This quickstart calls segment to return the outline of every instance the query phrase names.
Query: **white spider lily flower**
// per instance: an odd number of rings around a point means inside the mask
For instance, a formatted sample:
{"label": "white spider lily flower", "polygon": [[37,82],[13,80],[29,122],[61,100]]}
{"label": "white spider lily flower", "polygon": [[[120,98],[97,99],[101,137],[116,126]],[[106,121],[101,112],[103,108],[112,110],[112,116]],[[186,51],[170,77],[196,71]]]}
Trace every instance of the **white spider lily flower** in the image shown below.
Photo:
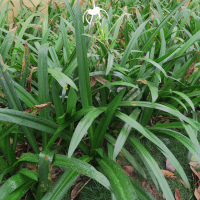
{"label": "white spider lily flower", "polygon": [[[109,19],[108,13],[103,9],[95,6],[94,0],[93,3],[94,8],[92,9],[90,9],[86,10],[83,16],[83,20],[85,18],[89,25],[91,26],[93,19],[93,17],[97,15],[98,17],[98,21],[97,21],[94,23],[100,22],[101,17],[100,13],[101,11],[105,12]],[[91,15],[91,19],[89,22],[88,18],[88,15]]]}

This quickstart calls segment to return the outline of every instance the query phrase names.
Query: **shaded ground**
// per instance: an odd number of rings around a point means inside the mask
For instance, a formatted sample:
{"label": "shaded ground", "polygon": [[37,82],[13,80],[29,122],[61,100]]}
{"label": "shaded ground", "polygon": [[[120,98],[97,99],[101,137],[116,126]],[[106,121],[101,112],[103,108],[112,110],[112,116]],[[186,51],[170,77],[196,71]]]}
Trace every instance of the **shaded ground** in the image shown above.
{"label": "shaded ground", "polygon": [[[167,181],[173,193],[174,193],[174,188],[177,187],[179,191],[182,200],[193,200],[197,199],[193,195],[194,191],[193,190],[193,181],[192,172],[188,164],[187,165],[187,160],[188,150],[179,142],[176,139],[167,137],[169,138],[160,138],[164,142],[174,155],[180,163],[184,170],[188,178],[191,185],[192,190],[186,189],[180,181],[179,174],[175,172],[177,179],[173,180],[167,178]],[[126,148],[137,160],[141,165],[145,171],[147,175],[147,181],[136,171],[133,172],[131,178],[138,183],[143,186],[154,196],[156,200],[163,200],[163,195],[161,190],[158,191],[153,182],[150,176],[144,166],[143,162],[134,150],[129,144],[126,144]],[[105,188],[95,181],[91,180],[84,188],[80,193],[75,200],[111,200],[111,196],[109,191]],[[158,164],[161,169],[166,169],[166,165],[165,158],[154,144],[152,144],[149,140],[143,139],[143,143],[150,152]],[[120,160],[120,166],[132,166],[124,157],[119,157],[116,159]],[[71,192],[70,190],[64,199],[65,200],[71,200],[70,196]]]}

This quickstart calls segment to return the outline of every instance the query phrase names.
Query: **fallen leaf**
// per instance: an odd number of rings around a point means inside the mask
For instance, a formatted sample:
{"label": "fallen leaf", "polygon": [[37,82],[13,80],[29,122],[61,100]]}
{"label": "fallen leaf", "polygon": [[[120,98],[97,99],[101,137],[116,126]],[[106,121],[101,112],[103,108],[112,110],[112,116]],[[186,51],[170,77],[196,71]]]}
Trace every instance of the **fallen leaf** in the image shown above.
{"label": "fallen leaf", "polygon": [[190,167],[191,169],[198,178],[200,179],[200,175],[191,165]]}
{"label": "fallen leaf", "polygon": [[161,170],[164,176],[168,178],[174,179],[178,178],[175,176],[173,175],[175,174],[167,170]]}
{"label": "fallen leaf", "polygon": [[183,180],[184,179],[180,179],[180,182],[186,187],[184,188],[189,188],[187,186]]}
{"label": "fallen leaf", "polygon": [[31,83],[33,71],[39,69],[37,67],[33,67],[29,75],[28,86],[28,91],[30,94],[31,90]]}
{"label": "fallen leaf", "polygon": [[52,185],[54,185],[58,179],[59,178],[52,178]]}
{"label": "fallen leaf", "polygon": [[163,193],[162,197],[163,195],[163,199],[166,199]]}
{"label": "fallen leaf", "polygon": [[80,188],[81,190],[82,182],[78,182],[80,183],[77,183],[71,193],[71,200],[72,200],[76,197],[79,192]]}
{"label": "fallen leaf", "polygon": [[119,164],[120,164],[120,160],[115,161]]}
{"label": "fallen leaf", "polygon": [[198,59],[199,55],[199,52],[195,60],[191,65],[187,71],[184,77],[183,81],[184,81],[189,77],[191,76],[192,72],[194,69],[194,67]]}
{"label": "fallen leaf", "polygon": [[154,13],[152,11],[151,16],[152,23],[154,20]]}
{"label": "fallen leaf", "polygon": [[82,187],[82,182],[79,182],[72,191],[71,196],[71,200],[74,200],[76,197],[80,192],[88,183],[91,179],[89,179]]}
{"label": "fallen leaf", "polygon": [[142,186],[145,190],[146,189],[145,184],[147,183],[144,181],[142,182]]}
{"label": "fallen leaf", "polygon": [[90,86],[93,87],[96,83],[96,79],[93,77],[91,77],[90,80]]}
{"label": "fallen leaf", "polygon": [[124,156],[120,151],[119,155],[120,157],[124,157]]}
{"label": "fallen leaf", "polygon": [[197,200],[200,200],[200,195],[196,187],[195,190],[194,194]]}
{"label": "fallen leaf", "polygon": [[50,102],[47,103],[38,105],[36,105],[24,111],[26,113],[30,113],[34,115],[35,115],[46,107],[50,105],[52,103]]}
{"label": "fallen leaf", "polygon": [[175,168],[167,158],[166,165],[166,169],[169,171],[174,172],[176,169]]}
{"label": "fallen leaf", "polygon": [[193,167],[197,167],[200,168],[200,164],[197,162],[189,162],[189,165]]}
{"label": "fallen leaf", "polygon": [[132,172],[133,174],[134,168],[131,166],[126,166],[122,167],[122,168],[127,175],[130,176],[131,176]]}
{"label": "fallen leaf", "polygon": [[175,199],[177,200],[181,200],[181,199],[178,188],[175,187]]}

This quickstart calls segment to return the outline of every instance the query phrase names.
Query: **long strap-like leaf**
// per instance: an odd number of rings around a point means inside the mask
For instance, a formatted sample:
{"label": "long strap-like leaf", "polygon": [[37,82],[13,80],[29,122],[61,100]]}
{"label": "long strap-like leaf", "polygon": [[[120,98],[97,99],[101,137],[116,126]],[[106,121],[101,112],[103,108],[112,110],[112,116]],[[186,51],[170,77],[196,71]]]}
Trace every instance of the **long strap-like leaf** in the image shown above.
{"label": "long strap-like leaf", "polygon": [[92,150],[100,148],[102,144],[104,137],[105,134],[112,117],[119,104],[123,97],[125,92],[125,89],[123,89],[113,100],[109,105],[106,110],[95,132],[94,142],[93,140],[94,145],[92,146]]}
{"label": "long strap-like leaf", "polygon": [[103,159],[96,159],[103,170],[106,176],[110,182],[113,190],[113,192],[117,200],[138,200],[137,194],[132,186],[131,182],[129,178],[125,173],[118,163],[115,162],[106,156],[105,155]]}
{"label": "long strap-like leaf", "polygon": [[28,76],[30,64],[30,56],[29,49],[27,41],[25,41],[25,45],[23,59],[21,74],[20,81],[20,85],[24,88],[26,89],[27,82],[28,80]]}
{"label": "long strap-like leaf", "polygon": [[[39,50],[38,65],[38,89],[39,95],[38,93],[39,103],[41,104],[48,103],[49,101],[49,92],[48,75],[47,57],[48,49],[48,44],[45,44],[41,46]],[[48,138],[47,133],[44,132],[42,133],[43,149],[45,149],[48,141]],[[46,119],[50,118],[49,117],[49,108],[47,107],[41,111],[41,116]]]}
{"label": "long strap-like leaf", "polygon": [[[1,87],[2,87],[8,102],[10,108],[17,110],[18,110],[22,111],[23,109],[21,105],[20,101],[17,95],[14,87],[13,82],[8,72],[5,67],[5,65],[1,56],[0,54],[0,81]],[[35,139],[33,135],[27,127],[22,127],[22,129],[28,140],[35,153],[38,153],[39,151],[39,149]],[[16,134],[15,137],[14,141],[18,141],[16,139],[18,134]],[[15,146],[16,146],[16,142],[12,145]]]}

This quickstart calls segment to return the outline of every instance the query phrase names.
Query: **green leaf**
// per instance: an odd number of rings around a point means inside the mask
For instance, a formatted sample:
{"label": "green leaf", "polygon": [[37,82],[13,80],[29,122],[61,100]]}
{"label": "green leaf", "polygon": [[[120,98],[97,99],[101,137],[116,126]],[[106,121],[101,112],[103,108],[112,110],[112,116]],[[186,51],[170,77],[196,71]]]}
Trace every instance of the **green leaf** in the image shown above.
{"label": "green leaf", "polygon": [[200,30],[197,32],[191,37],[190,38],[180,49],[176,54],[175,57],[182,55],[185,51],[197,41],[200,37]]}
{"label": "green leaf", "polygon": [[0,200],[3,200],[11,193],[24,184],[29,180],[29,178],[21,174],[17,174],[15,175],[14,175],[7,180],[0,188]]}
{"label": "green leaf", "polygon": [[22,107],[18,98],[16,92],[12,83],[12,80],[7,70],[6,69],[5,64],[4,64],[2,56],[0,54],[0,83],[6,97],[10,108],[12,108],[18,110],[22,110]]}
{"label": "green leaf", "polygon": [[[40,104],[44,104],[49,102],[49,92],[48,73],[47,59],[48,49],[48,44],[43,44],[45,45],[40,46],[38,58],[38,94],[38,99]],[[44,150],[47,144],[48,140],[48,138],[47,133],[43,132],[42,135],[42,144]],[[47,107],[40,112],[42,118],[48,119],[49,117],[49,108]]]}
{"label": "green leaf", "polygon": [[14,86],[17,94],[20,99],[29,107],[33,107],[35,105],[39,105],[38,101],[37,101],[32,97],[30,93],[27,92],[27,90],[14,81],[13,82]]}
{"label": "green leaf", "polygon": [[85,36],[81,35],[84,33],[84,29],[83,25],[82,18],[80,3],[78,1],[76,5],[75,25],[75,29],[76,45],[77,60],[78,64],[78,69],[79,83],[80,93],[82,105],[83,107],[88,106],[92,106],[92,99],[90,83],[89,70],[89,68],[87,58],[87,50],[86,45]]}
{"label": "green leaf", "polygon": [[97,171],[94,167],[89,164],[85,163],[88,162],[93,158],[87,156],[83,157],[80,158],[82,159],[69,158],[63,155],[56,154],[54,157],[54,159],[52,165],[58,166],[71,169],[72,170],[76,171],[95,180],[101,184],[109,190],[111,190],[110,184],[107,178],[101,173]]}
{"label": "green leaf", "polygon": [[190,139],[180,133],[176,131],[165,128],[155,127],[154,126],[147,129],[151,130],[155,130],[155,131],[164,133],[173,137],[180,141],[190,152],[194,155],[198,162],[200,162],[199,150],[199,146],[195,145]]}
{"label": "green leaf", "polygon": [[37,182],[33,180],[30,180],[26,181],[26,183],[19,187],[12,193],[5,198],[4,200],[20,200],[27,192],[27,191]]}
{"label": "green leaf", "polygon": [[132,37],[127,47],[126,47],[125,51],[121,60],[120,66],[123,67],[125,67],[125,65],[133,47],[137,41],[138,38],[148,22],[147,20],[146,22],[142,23],[137,29],[132,36]]}
{"label": "green leaf", "polygon": [[[22,111],[23,109],[22,107],[19,99],[14,88],[13,82],[7,70],[6,69],[1,56],[0,57],[0,81],[1,87],[2,87],[8,102],[10,108],[17,110],[18,110]],[[22,127],[22,129],[35,153],[38,153],[39,151],[39,149],[35,139],[33,135],[27,127]],[[15,137],[16,139],[18,135],[18,134],[16,134]],[[15,146],[16,146],[16,143],[12,145]],[[14,139],[14,141],[18,141],[15,139]],[[15,120],[14,123],[16,123]]]}
{"label": "green leaf", "polygon": [[130,179],[133,186],[135,190],[140,198],[140,199],[145,200],[155,200],[155,198],[145,189],[140,185],[131,179]]}
{"label": "green leaf", "polygon": [[[61,133],[65,128],[69,126],[73,123],[77,121],[84,115],[91,111],[95,112],[94,111],[97,109],[93,107],[86,107],[77,112],[72,116],[66,120],[65,121],[65,122],[58,127],[53,136],[50,140],[47,146],[47,148],[50,148]],[[88,149],[87,147],[84,151],[89,153]],[[71,139],[70,137],[70,141],[71,143]]]}
{"label": "green leaf", "polygon": [[23,58],[22,68],[21,72],[20,83],[21,86],[26,89],[28,78],[29,74],[30,60],[30,56],[29,49],[27,41],[25,41],[24,53]]}
{"label": "green leaf", "polygon": [[125,96],[124,96],[122,100],[125,101],[131,101],[135,99],[140,93],[140,90],[136,88],[137,89],[133,88],[131,90],[127,92]]}
{"label": "green leaf", "polygon": [[177,94],[183,98],[191,107],[194,112],[195,112],[195,108],[193,103],[188,96],[181,92],[175,91],[170,91],[173,93]]}
{"label": "green leaf", "polygon": [[55,151],[55,150],[50,149],[46,149],[41,152],[40,151],[39,158],[39,175],[40,187],[42,192],[51,191],[52,187],[52,162]]}
{"label": "green leaf", "polygon": [[49,133],[54,134],[58,126],[54,123],[48,120],[41,117],[35,116],[31,114],[25,113],[21,111],[18,111],[10,109],[4,109],[0,108],[0,120],[14,123],[32,128],[37,129],[41,131],[45,131]]}
{"label": "green leaf", "polygon": [[13,165],[14,167],[18,165],[18,164],[25,163],[38,163],[39,161],[39,156],[35,154],[31,153],[26,153],[22,155],[21,155],[17,162],[16,161]]}
{"label": "green leaf", "polygon": [[151,92],[152,100],[153,103],[157,100],[158,96],[158,88],[156,87],[150,82],[144,79],[140,79],[136,81],[141,81],[142,83],[147,84]]}
{"label": "green leaf", "polygon": [[[132,128],[128,123],[125,123],[125,124],[121,130],[116,142],[113,155],[113,156],[114,161],[121,150],[124,145],[129,134]],[[135,120],[137,119],[140,113],[140,109],[138,108],[136,108],[130,115],[129,117],[133,118]]]}
{"label": "green leaf", "polygon": [[77,101],[77,97],[76,93],[72,87],[71,87],[69,91],[67,102],[67,114],[68,112],[71,116],[73,110],[76,105]]}
{"label": "green leaf", "polygon": [[[159,24],[155,31],[151,34],[150,38],[147,40],[142,48],[141,52],[142,50],[142,52],[146,50],[149,45],[150,45],[156,35],[160,30],[160,29],[164,27],[166,23],[168,23],[170,18],[178,11],[180,7],[184,5],[188,0],[185,0],[181,2],[178,6],[174,8],[175,9],[166,16],[168,17],[165,17],[163,21]],[[140,56],[135,56],[138,57],[142,57]],[[139,54],[142,55],[142,53]]]}
{"label": "green leaf", "polygon": [[63,73],[59,71],[54,69],[48,68],[48,72],[54,77],[63,88],[68,89],[67,84],[68,86],[68,84],[76,90],[78,90],[78,89],[74,82],[67,76]]}
{"label": "green leaf", "polygon": [[158,181],[166,199],[175,200],[173,195],[166,180],[161,171],[156,162],[150,154],[140,142],[139,140],[138,140],[134,137],[130,137],[130,141],[132,145],[134,145],[142,154],[144,158],[149,165],[151,169],[155,175]]}
{"label": "green leaf", "polygon": [[[145,173],[142,167],[136,160],[133,155],[132,155],[123,147],[122,146],[121,152],[125,157],[133,166],[145,179],[147,178]],[[111,136],[112,135],[106,134],[105,135],[105,139],[109,141],[113,146],[116,144],[116,139]]]}
{"label": "green leaf", "polygon": [[75,16],[73,11],[68,1],[66,0],[64,0],[65,3],[67,7],[67,11],[68,10],[73,21],[74,23],[75,21]]}
{"label": "green leaf", "polygon": [[164,111],[181,119],[188,123],[193,127],[198,130],[199,129],[195,123],[190,120],[190,119],[186,117],[178,111],[176,110],[161,104],[155,103],[146,102],[138,101],[123,101],[118,105],[121,106],[138,106],[152,108]]}
{"label": "green leaf", "polygon": [[[127,123],[135,129],[142,134],[148,139],[158,146],[162,151],[164,154],[170,161],[176,169],[181,176],[188,187],[189,189],[190,187],[190,185],[186,175],[183,169],[180,164],[171,152],[162,141],[151,132],[147,129],[142,126],[138,122],[126,115],[118,111],[116,112],[116,116],[123,120],[123,121]],[[135,138],[131,135],[130,136],[131,138]]]}
{"label": "green leaf", "polygon": [[47,192],[42,199],[43,200],[62,200],[66,194],[69,189],[70,189],[73,184],[77,179],[79,175],[79,173],[78,172],[67,169],[60,177],[53,186],[52,189],[52,191]]}
{"label": "green leaf", "polygon": [[[17,38],[20,38],[16,41],[15,46],[15,48],[19,48],[20,44],[21,41],[19,39],[23,38],[23,36],[28,26],[33,19],[33,18],[37,16],[39,14],[32,14],[31,16],[27,18],[27,19],[24,23],[19,33]],[[17,54],[17,50],[15,49],[13,52],[13,58],[15,59]],[[30,46],[29,47],[30,49]]]}
{"label": "green leaf", "polygon": [[107,83],[105,81],[105,85],[102,86],[93,91],[94,92],[103,88],[106,87],[110,88],[112,91],[112,87],[108,87],[111,86],[127,86],[135,88],[139,88],[135,85],[134,85],[131,83],[120,81],[116,81]]}
{"label": "green leaf", "polygon": [[125,173],[119,164],[110,159],[106,156],[105,155],[103,159],[96,158],[98,159],[96,159],[103,170],[106,176],[110,182],[111,186],[112,186],[113,192],[117,200],[137,200],[138,198],[136,192],[132,186],[131,182],[129,178]]}
{"label": "green leaf", "polygon": [[187,108],[184,103],[183,103],[177,98],[173,96],[162,96],[166,98],[171,98],[178,102],[181,106],[182,104],[182,106],[186,111],[187,112],[188,112]]}
{"label": "green leaf", "polygon": [[139,60],[144,60],[149,62],[162,72],[163,72],[163,73],[167,78],[167,75],[165,71],[159,64],[152,60],[148,58],[135,58]]}
{"label": "green leaf", "polygon": [[104,110],[96,109],[94,110],[92,110],[85,115],[78,124],[72,137],[72,140],[71,140],[68,152],[68,157],[70,158],[74,152],[77,147],[79,143],[82,139],[83,137],[86,133],[88,129],[91,125],[97,116],[98,117],[103,111]]}
{"label": "green leaf", "polygon": [[57,118],[61,117],[64,113],[64,111],[61,99],[59,95],[59,92],[56,86],[56,84],[55,80],[54,80],[51,85],[51,89],[53,102],[55,109],[56,114],[56,118]]}
{"label": "green leaf", "polygon": [[[88,64],[87,55],[87,48],[84,34],[84,28],[83,24],[81,11],[80,2],[78,1],[76,5],[75,17],[74,19],[73,11],[69,10],[70,14],[74,21],[75,25],[75,31],[76,45],[76,49],[78,68],[79,87],[81,100],[82,107],[91,106],[93,106],[92,101],[92,96],[90,84],[89,68]],[[94,129],[94,125],[92,124],[88,131],[90,139],[90,144],[93,145]],[[69,8],[68,9],[71,9],[68,2],[66,0],[65,2],[66,4]]]}
{"label": "green leaf", "polygon": [[101,119],[95,132],[94,139],[94,145],[92,146],[92,150],[94,150],[100,148],[102,144],[104,137],[105,134],[112,117],[120,102],[124,95],[126,89],[123,89],[112,101],[108,106],[104,114]]}
{"label": "green leaf", "polygon": [[32,180],[38,181],[38,173],[34,171],[30,170],[26,168],[21,168],[19,171],[20,174],[24,174],[23,175],[28,177],[29,178],[34,179]]}
{"label": "green leaf", "polygon": [[8,125],[1,130],[0,133],[0,140],[1,140],[12,132],[18,125],[19,124],[11,124],[9,125]]}
{"label": "green leaf", "polygon": [[15,38],[15,35],[16,29],[12,31],[9,31],[4,40],[2,44],[1,45],[0,49],[0,53],[4,62],[6,61],[6,57],[10,49],[10,48],[12,45]]}
{"label": "green leaf", "polygon": [[68,43],[68,38],[67,37],[68,33],[67,35],[67,29],[65,27],[64,21],[62,15],[61,17],[60,24],[60,28],[64,44],[64,47],[66,51],[66,61],[69,60],[70,54],[70,47]]}
{"label": "green leaf", "polygon": [[108,59],[107,64],[106,75],[110,74],[109,73],[112,68],[114,60],[114,55],[112,53],[108,52]]}
{"label": "green leaf", "polygon": [[0,159],[0,173],[3,169],[4,170],[9,167],[8,166],[7,164],[1,156]]}

